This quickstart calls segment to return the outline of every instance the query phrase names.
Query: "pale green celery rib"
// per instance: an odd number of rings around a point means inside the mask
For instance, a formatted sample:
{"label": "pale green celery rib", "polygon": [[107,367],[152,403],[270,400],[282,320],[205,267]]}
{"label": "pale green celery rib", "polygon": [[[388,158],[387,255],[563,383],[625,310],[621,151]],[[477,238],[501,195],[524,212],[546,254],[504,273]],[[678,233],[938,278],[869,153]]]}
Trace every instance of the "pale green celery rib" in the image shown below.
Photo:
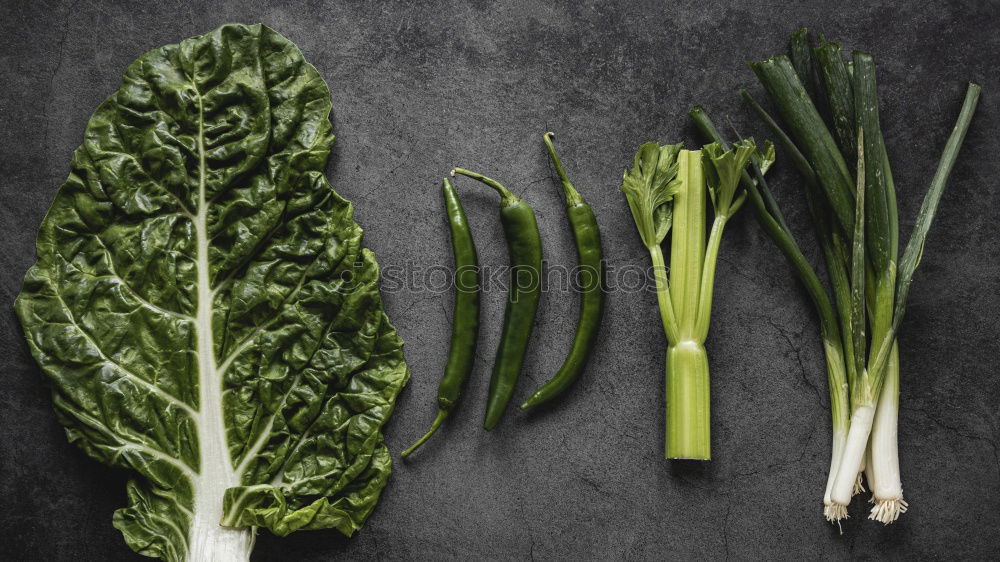
{"label": "pale green celery rib", "polygon": [[705,230],[707,211],[707,188],[703,171],[700,151],[681,150],[678,156],[678,177],[681,181],[681,187],[673,200],[671,244],[670,294],[679,330],[676,338],[671,340],[667,351],[666,370],[666,431],[665,454],[666,458],[710,460],[710,408],[708,359],[703,343],[696,331],[706,249]]}
{"label": "pale green celery rib", "polygon": [[695,341],[704,342],[707,338],[711,316],[712,304],[716,266],[721,243],[722,236],[728,217],[724,215],[717,215],[714,219],[708,242],[703,268],[703,275],[700,290],[700,296],[694,334]]}
{"label": "pale green celery rib", "polygon": [[670,269],[670,283],[673,306],[680,329],[679,339],[689,339],[693,337],[699,299],[703,261],[705,253],[705,220],[707,208],[705,180],[702,170],[700,151],[681,150],[678,155],[678,176],[683,186],[673,199]]}
{"label": "pale green celery rib", "polygon": [[699,343],[691,341],[684,341],[677,345],[672,345],[668,348],[666,366],[666,393],[667,397],[666,420],[666,434],[665,457],[672,459],[710,460],[710,391],[708,359],[704,346]]}
{"label": "pale green celery rib", "polygon": [[673,307],[663,252],[659,244],[649,248],[653,269],[661,321],[668,343],[676,342],[679,337],[679,329]]}

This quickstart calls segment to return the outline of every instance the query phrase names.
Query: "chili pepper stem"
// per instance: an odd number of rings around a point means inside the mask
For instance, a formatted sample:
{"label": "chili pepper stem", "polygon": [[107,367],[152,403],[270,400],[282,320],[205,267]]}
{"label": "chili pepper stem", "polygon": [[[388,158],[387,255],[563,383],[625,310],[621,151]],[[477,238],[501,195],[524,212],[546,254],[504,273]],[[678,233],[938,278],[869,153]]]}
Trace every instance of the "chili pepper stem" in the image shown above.
{"label": "chili pepper stem", "polygon": [[401,457],[407,457],[428,440],[439,428],[449,413],[445,410],[439,410],[437,415],[430,428],[426,434],[425,434],[416,442],[410,447],[401,453]]}
{"label": "chili pepper stem", "polygon": [[576,205],[583,204],[584,201],[582,197],[571,183],[552,142],[552,138],[556,135],[552,132],[548,132],[543,135],[544,144],[546,144],[550,158],[563,186],[566,199],[566,206],[569,207]]}
{"label": "chili pepper stem", "polygon": [[451,176],[462,175],[475,179],[494,189],[501,197],[503,206],[508,206],[521,200],[506,188],[503,184],[498,181],[473,171],[460,168],[453,168],[450,173]]}

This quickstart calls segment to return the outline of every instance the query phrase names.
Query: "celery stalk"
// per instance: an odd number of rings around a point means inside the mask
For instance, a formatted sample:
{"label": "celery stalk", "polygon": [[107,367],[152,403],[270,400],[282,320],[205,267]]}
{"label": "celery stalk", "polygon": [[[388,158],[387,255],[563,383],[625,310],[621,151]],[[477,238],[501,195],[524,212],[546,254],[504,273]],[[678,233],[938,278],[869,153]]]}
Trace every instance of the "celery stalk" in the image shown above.
{"label": "celery stalk", "polygon": [[671,236],[670,275],[672,302],[680,322],[680,337],[683,342],[693,338],[699,300],[701,278],[706,245],[705,234],[707,211],[707,188],[702,168],[700,151],[681,150],[678,156],[678,171],[677,178],[681,182],[673,200],[673,223]]}
{"label": "celery stalk", "polygon": [[[668,344],[666,359],[666,422],[665,457],[672,459],[710,460],[711,454],[709,365],[704,343],[708,334],[715,269],[724,228],[729,218],[739,209],[746,197],[744,192],[737,193],[743,171],[754,149],[752,143],[743,143],[726,152],[717,144],[708,145],[699,151],[682,150],[679,145],[660,146],[656,143],[647,143],[640,148],[631,170],[625,173],[622,187],[641,238],[650,253],[661,319]],[[713,225],[707,241],[705,233],[709,195],[714,209]],[[669,231],[671,237],[669,274],[666,268],[662,244]]]}
{"label": "celery stalk", "polygon": [[710,460],[710,397],[709,370],[707,354],[703,345],[693,340],[684,340],[668,347],[666,370],[666,432],[665,457],[671,459]]}
{"label": "celery stalk", "polygon": [[665,454],[666,458],[710,460],[710,420],[709,375],[707,354],[696,333],[702,276],[706,252],[705,229],[707,210],[707,189],[701,163],[701,151],[681,150],[678,155],[678,173],[679,187],[673,198],[673,229],[671,235],[670,276],[672,304],[679,317],[680,332],[677,339],[668,346],[666,372],[666,432]]}

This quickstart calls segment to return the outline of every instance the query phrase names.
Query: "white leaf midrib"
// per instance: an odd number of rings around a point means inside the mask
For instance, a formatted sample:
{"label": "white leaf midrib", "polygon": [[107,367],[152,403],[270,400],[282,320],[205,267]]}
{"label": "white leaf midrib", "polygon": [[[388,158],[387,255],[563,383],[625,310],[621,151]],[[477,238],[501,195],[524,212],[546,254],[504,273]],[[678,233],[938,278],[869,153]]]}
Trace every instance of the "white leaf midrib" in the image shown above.
{"label": "white leaf midrib", "polygon": [[207,170],[204,131],[204,101],[196,85],[192,83],[198,101],[198,206],[193,221],[196,240],[197,306],[195,321],[196,341],[199,375],[199,401],[196,421],[199,453],[199,474],[194,480],[194,516],[190,527],[188,559],[197,562],[204,560],[224,562],[248,560],[253,541],[252,532],[247,528],[235,529],[221,526],[224,494],[227,489],[240,484],[229,454],[222,401],[222,374],[216,362],[212,324],[214,293],[211,286],[208,226]]}

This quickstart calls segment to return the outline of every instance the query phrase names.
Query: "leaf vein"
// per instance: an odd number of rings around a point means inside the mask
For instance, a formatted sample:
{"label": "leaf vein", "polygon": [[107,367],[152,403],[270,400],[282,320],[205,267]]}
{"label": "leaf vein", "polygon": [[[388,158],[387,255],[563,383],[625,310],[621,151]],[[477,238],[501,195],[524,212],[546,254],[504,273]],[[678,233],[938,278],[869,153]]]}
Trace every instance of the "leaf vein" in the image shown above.
{"label": "leaf vein", "polygon": [[92,336],[78,323],[70,309],[67,305],[58,289],[53,286],[53,292],[60,302],[61,308],[66,315],[70,325],[74,326],[91,345],[93,349],[102,359],[106,363],[115,367],[130,380],[137,383],[166,401],[180,408],[193,417],[197,415],[196,411],[187,403],[128,369],[107,355]]}
{"label": "leaf vein", "polygon": [[108,247],[97,233],[91,233],[102,249],[108,261],[108,266],[113,278],[117,279],[124,288],[137,300],[145,306],[164,315],[172,316],[187,321],[195,321],[192,316],[164,308],[154,304],[141,296],[141,294],[129,284],[123,276],[118,273],[114,264],[113,257]]}

